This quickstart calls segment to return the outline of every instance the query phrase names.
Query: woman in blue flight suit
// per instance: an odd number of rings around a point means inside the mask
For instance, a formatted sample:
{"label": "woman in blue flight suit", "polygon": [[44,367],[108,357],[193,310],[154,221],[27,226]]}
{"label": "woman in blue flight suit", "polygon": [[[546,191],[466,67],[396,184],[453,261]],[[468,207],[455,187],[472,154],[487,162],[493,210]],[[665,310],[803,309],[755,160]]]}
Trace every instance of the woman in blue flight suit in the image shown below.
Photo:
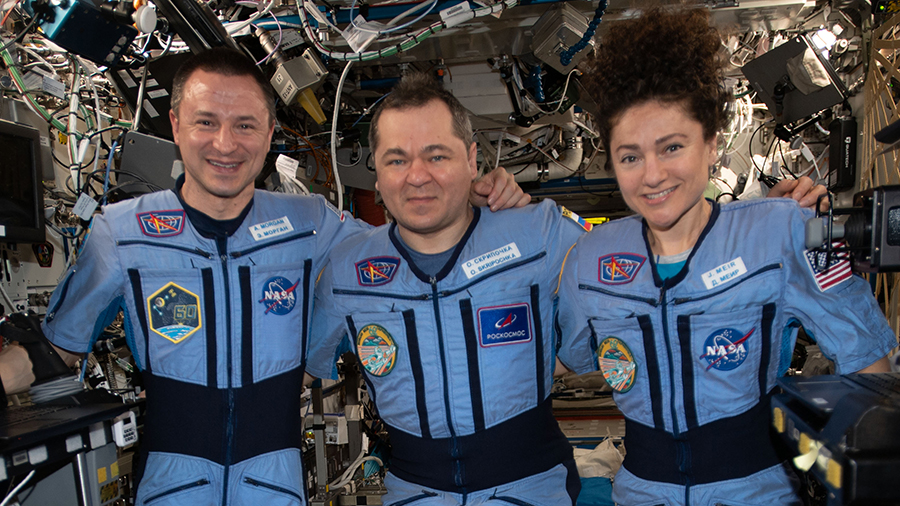
{"label": "woman in blue flight suit", "polygon": [[768,427],[770,392],[789,365],[799,323],[816,338],[823,351],[837,362],[838,373],[887,371],[886,353],[897,343],[865,281],[852,275],[846,258],[833,258],[827,270],[823,256],[803,249],[803,226],[812,215],[792,201],[771,199],[721,206],[702,197],[716,158],[716,133],[725,125],[727,92],[722,84],[721,41],[704,10],[670,13],[654,10],[635,20],[613,26],[584,80],[599,103],[600,132],[625,201],[639,215],[611,222],[582,237],[567,257],[559,291],[559,321],[564,339],[558,357],[577,373],[602,369],[626,418],[626,459],[614,482],[613,499],[621,505],[764,505],[797,503],[796,487],[771,443]]}

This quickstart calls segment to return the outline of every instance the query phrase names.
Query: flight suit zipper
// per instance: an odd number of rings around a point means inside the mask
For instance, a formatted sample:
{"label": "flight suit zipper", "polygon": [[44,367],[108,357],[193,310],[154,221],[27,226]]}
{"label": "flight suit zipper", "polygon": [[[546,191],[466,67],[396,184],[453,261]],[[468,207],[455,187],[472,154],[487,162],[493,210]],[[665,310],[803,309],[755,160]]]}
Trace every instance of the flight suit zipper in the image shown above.
{"label": "flight suit zipper", "polygon": [[660,290],[660,295],[657,303],[661,310],[663,335],[665,343],[669,374],[670,411],[672,422],[672,434],[675,441],[676,455],[678,469],[684,477],[685,495],[685,505],[690,505],[690,475],[688,467],[689,463],[689,447],[681,439],[682,433],[679,427],[679,422],[675,405],[675,372],[672,342],[670,336],[668,322],[668,303],[666,299],[667,286],[665,282]]}
{"label": "flight suit zipper", "polygon": [[448,365],[446,355],[443,332],[441,317],[440,304],[436,278],[433,275],[429,280],[432,290],[432,296],[438,341],[439,354],[441,362],[442,372],[442,382],[446,419],[451,439],[451,457],[456,459],[454,478],[454,482],[458,488],[463,485],[461,463],[459,460],[459,448],[452,420],[450,399],[449,394],[449,382],[447,370]]}
{"label": "flight suit zipper", "polygon": [[[217,237],[216,242],[223,273],[224,297],[226,312],[225,322],[226,326],[226,383],[227,411],[225,423],[226,430],[225,439],[223,482],[223,497],[222,506],[228,506],[228,490],[230,466],[232,462],[232,457],[234,433],[234,396],[232,374],[233,366],[231,306],[230,287],[228,268],[227,237]],[[211,388],[217,388],[217,384],[213,384]]]}

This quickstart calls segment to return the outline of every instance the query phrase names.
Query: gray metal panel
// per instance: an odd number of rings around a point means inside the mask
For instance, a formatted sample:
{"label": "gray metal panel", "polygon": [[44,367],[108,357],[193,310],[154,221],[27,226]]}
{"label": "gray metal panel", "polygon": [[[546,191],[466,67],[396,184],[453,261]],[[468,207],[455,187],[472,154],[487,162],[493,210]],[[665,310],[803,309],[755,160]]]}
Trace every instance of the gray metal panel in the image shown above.
{"label": "gray metal panel", "polygon": [[[172,166],[174,161],[179,158],[176,146],[173,142],[160,138],[134,131],[126,133],[123,149],[120,168],[125,171],[131,172],[163,189],[174,189],[176,178],[172,178]],[[153,191],[149,186],[142,184],[133,184],[122,189],[130,193],[147,193]],[[125,175],[121,175],[117,180],[120,184],[126,181],[135,181],[135,178]]]}

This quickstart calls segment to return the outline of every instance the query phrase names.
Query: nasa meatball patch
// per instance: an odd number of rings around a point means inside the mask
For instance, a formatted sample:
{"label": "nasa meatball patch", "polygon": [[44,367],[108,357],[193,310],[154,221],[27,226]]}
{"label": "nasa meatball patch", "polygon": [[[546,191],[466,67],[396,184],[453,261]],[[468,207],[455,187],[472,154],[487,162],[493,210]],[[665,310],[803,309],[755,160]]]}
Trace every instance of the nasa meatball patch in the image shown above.
{"label": "nasa meatball patch", "polygon": [[706,340],[703,348],[704,352],[700,357],[708,364],[706,370],[715,369],[723,371],[731,371],[743,364],[748,354],[748,340],[754,332],[754,328],[745,333],[732,328],[724,328],[714,331]]}
{"label": "nasa meatball patch", "polygon": [[263,304],[266,308],[263,314],[285,315],[292,311],[296,304],[296,300],[295,291],[300,281],[293,282],[281,276],[275,276],[267,280],[262,287],[262,297],[258,302]]}
{"label": "nasa meatball patch", "polygon": [[532,338],[531,323],[529,316],[529,305],[525,303],[508,305],[479,308],[477,314],[479,325],[479,342],[482,347],[489,347],[529,342]]}

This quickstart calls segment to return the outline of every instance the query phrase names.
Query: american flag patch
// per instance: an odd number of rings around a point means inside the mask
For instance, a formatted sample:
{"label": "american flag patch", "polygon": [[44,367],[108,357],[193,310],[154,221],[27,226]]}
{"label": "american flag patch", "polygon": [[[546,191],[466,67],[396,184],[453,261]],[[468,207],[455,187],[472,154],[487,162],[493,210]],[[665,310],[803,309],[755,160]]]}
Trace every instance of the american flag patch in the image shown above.
{"label": "american flag patch", "polygon": [[[826,251],[806,250],[805,254],[807,261],[809,267],[819,288],[823,292],[851,278],[852,272],[848,252],[832,252],[829,263]],[[845,248],[847,244],[842,241],[837,241],[832,244],[832,248]]]}

